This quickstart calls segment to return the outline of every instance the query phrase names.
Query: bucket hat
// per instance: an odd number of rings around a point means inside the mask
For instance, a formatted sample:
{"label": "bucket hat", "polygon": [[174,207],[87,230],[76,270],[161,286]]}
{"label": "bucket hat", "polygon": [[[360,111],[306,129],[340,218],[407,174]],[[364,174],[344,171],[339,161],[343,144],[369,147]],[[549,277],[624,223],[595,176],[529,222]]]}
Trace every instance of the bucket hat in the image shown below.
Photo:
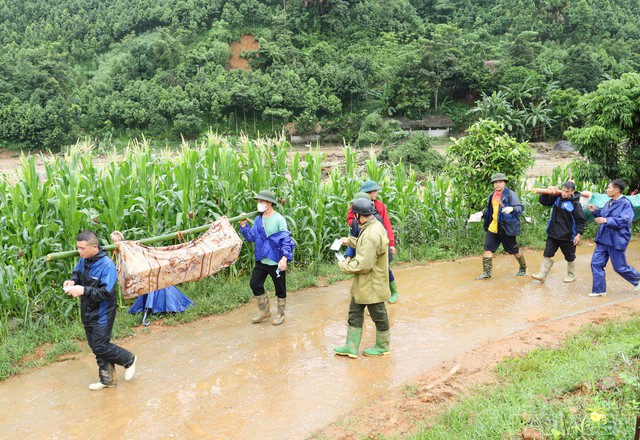
{"label": "bucket hat", "polygon": [[508,180],[509,180],[505,174],[501,173],[497,173],[491,176],[491,183],[493,183],[497,181],[503,181],[508,182]]}
{"label": "bucket hat", "polygon": [[256,194],[253,198],[255,199],[264,200],[272,203],[277,205],[278,203],[273,192],[271,191],[263,190]]}
{"label": "bucket hat", "polygon": [[362,185],[361,190],[362,192],[366,192],[367,193],[373,191],[378,191],[382,189],[376,182],[372,180],[368,180]]}

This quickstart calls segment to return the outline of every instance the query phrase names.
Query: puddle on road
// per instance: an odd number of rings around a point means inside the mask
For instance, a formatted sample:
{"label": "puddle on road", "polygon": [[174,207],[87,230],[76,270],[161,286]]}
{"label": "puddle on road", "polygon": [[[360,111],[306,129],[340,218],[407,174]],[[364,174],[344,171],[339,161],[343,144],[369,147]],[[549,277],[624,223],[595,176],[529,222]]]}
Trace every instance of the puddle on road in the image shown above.
{"label": "puddle on road", "polygon": [[[391,355],[379,358],[360,357],[356,360],[334,356],[331,348],[345,341],[350,282],[290,294],[286,322],[277,328],[268,323],[253,325],[248,322],[255,311],[253,303],[228,314],[122,341],[122,345],[139,355],[138,375],[130,382],[123,382],[121,368],[118,387],[92,393],[86,386],[97,379],[97,368],[92,357],[58,363],[0,383],[0,438],[107,438],[120,437],[141,439],[172,438],[235,439],[302,439],[353,409],[390,390],[415,380],[420,374],[488,340],[504,337],[533,323],[553,319],[634,297],[631,287],[608,267],[609,296],[602,298],[587,298],[591,285],[589,262],[594,246],[580,246],[577,267],[578,280],[572,284],[563,283],[566,267],[560,256],[544,285],[528,277],[516,278],[517,262],[505,254],[494,259],[494,277],[486,282],[472,280],[482,270],[479,257],[396,271],[401,301],[388,307],[391,321]],[[361,349],[374,344],[375,328],[367,316]],[[640,268],[640,242],[631,243],[628,262]],[[526,253],[530,273],[538,270],[542,252]]]}

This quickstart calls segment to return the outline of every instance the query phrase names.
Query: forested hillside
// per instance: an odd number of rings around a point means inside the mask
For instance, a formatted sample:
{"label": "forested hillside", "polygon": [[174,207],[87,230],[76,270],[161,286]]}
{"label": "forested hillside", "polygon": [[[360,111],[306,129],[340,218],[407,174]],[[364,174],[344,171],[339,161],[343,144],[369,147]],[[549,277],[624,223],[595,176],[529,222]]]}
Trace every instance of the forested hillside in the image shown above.
{"label": "forested hillside", "polygon": [[[166,139],[195,138],[210,127],[221,133],[281,131],[284,125],[295,121],[297,132],[310,133],[320,124],[325,133],[356,144],[363,125],[374,115],[419,118],[431,114],[449,115],[461,131],[479,116],[502,119],[510,133],[525,141],[560,137],[569,126],[583,124],[577,101],[583,94],[594,91],[600,82],[640,70],[640,1],[636,0],[225,0],[0,0],[0,146],[12,148],[56,148],[84,137],[106,140],[144,135]],[[255,37],[260,49],[246,53],[251,70],[229,69],[230,43],[249,33]]]}

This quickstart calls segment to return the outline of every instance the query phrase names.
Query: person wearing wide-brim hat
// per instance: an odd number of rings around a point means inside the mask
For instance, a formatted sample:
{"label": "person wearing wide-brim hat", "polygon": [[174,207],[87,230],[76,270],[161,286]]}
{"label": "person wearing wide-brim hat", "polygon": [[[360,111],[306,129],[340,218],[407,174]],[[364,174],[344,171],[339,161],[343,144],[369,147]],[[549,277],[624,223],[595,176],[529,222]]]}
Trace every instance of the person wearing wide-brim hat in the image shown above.
{"label": "person wearing wide-brim hat", "polygon": [[270,276],[274,283],[277,300],[277,315],[272,321],[272,325],[279,325],[284,321],[286,304],[286,274],[287,264],[293,259],[293,251],[295,244],[290,235],[285,218],[273,209],[278,202],[273,192],[264,190],[256,194],[253,198],[257,200],[257,209],[260,213],[252,227],[248,225],[246,219],[240,221],[240,232],[246,240],[255,243],[254,247],[256,264],[251,274],[250,285],[257,302],[259,313],[252,319],[252,323],[259,323],[271,317],[269,299],[264,288],[266,277]]}
{"label": "person wearing wide-brim hat", "polygon": [[[374,205],[374,215],[383,225],[387,233],[389,241],[389,264],[393,260],[393,256],[396,252],[396,246],[394,233],[388,213],[386,205],[381,201],[377,200],[378,192],[383,189],[373,180],[368,180],[362,184],[360,195],[363,193],[368,194],[370,199]],[[391,295],[388,301],[391,305],[398,301],[399,295],[394,275],[389,267],[389,286]],[[351,228],[357,227],[357,222],[355,223],[354,215],[350,206],[347,217],[347,222]]]}
{"label": "person wearing wide-brim hat", "polygon": [[483,273],[475,278],[479,280],[488,279],[492,277],[492,262],[493,254],[501,244],[507,253],[514,255],[519,264],[519,269],[515,276],[526,276],[527,267],[525,259],[517,243],[516,236],[520,235],[521,229],[520,216],[524,211],[524,207],[520,202],[517,194],[506,186],[509,179],[502,173],[495,173],[490,177],[494,190],[488,197],[487,209],[482,212],[484,219],[484,228],[487,232],[485,240],[483,258]]}

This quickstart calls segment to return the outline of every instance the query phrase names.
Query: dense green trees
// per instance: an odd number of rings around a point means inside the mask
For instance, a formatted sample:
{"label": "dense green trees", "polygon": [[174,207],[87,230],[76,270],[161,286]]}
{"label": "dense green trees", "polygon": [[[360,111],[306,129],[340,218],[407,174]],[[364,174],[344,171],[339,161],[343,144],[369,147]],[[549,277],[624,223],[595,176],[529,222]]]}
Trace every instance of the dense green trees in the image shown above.
{"label": "dense green trees", "polygon": [[[313,127],[317,121],[342,139],[360,131],[353,122],[374,111],[382,115],[416,117],[445,112],[461,121],[459,103],[481,102],[472,117],[495,117],[518,140],[539,140],[560,136],[570,125],[582,123],[574,107],[579,94],[593,92],[602,81],[640,70],[640,28],[637,1],[579,0],[466,0],[428,1],[406,0],[179,0],[140,0],[133,2],[122,0],[0,0],[0,147],[56,148],[84,136],[105,137],[145,134],[167,138],[195,137],[211,127],[220,132],[279,131],[290,121]],[[256,36],[260,49],[245,53],[252,71],[228,70],[229,43],[248,33]]]}
{"label": "dense green trees", "polygon": [[584,127],[570,129],[566,134],[569,140],[575,144],[583,155],[602,168],[608,179],[622,178],[627,181],[632,189],[640,188],[640,74],[636,73],[623,74],[620,79],[605,81],[598,86],[597,90],[582,97],[579,104],[587,122]]}

